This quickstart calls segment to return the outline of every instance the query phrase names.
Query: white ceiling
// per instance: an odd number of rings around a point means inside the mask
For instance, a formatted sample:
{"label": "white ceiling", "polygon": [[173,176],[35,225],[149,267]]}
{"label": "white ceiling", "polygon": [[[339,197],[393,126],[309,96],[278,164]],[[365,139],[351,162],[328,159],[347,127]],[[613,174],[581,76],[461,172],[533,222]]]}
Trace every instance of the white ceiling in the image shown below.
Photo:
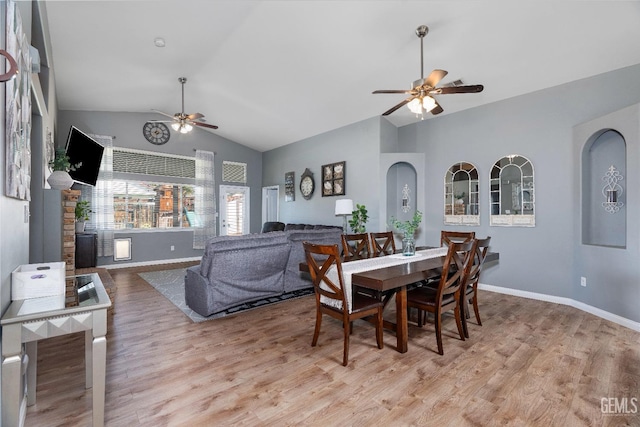
{"label": "white ceiling", "polygon": [[[212,132],[262,152],[378,115],[404,99],[403,95],[371,94],[375,89],[407,89],[420,75],[420,41],[414,31],[422,23],[430,28],[424,40],[424,75],[437,67],[449,71],[442,84],[461,78],[465,84],[484,84],[484,93],[442,95],[437,98],[447,114],[640,63],[640,1],[467,1],[347,0],[313,1],[274,0],[70,1],[47,0],[46,4],[52,44],[52,56],[60,110],[148,112],[153,108],[173,114],[181,110],[180,76],[186,76],[185,105],[186,113],[202,112],[209,123],[220,126],[216,131],[197,129],[193,132]],[[404,107],[387,117],[398,127],[419,120]],[[155,37],[165,38],[165,48],[154,46]]]}

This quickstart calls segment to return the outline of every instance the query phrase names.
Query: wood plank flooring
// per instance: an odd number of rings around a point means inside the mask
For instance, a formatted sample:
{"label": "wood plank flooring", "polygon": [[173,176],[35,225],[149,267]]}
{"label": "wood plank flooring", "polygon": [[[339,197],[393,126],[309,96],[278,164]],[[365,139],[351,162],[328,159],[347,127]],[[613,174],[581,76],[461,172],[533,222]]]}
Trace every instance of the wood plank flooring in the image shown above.
{"label": "wood plank flooring", "polygon": [[[570,307],[483,291],[479,296],[483,327],[470,321],[470,340],[460,341],[453,318],[444,319],[444,355],[439,357],[432,325],[409,327],[409,352],[403,355],[395,351],[395,335],[385,331],[385,349],[376,349],[374,327],[362,321],[355,322],[351,339],[349,367],[342,367],[342,328],[336,321],[325,316],[317,348],[311,347],[315,310],[312,296],[198,324],[193,322],[135,273],[182,266],[174,265],[110,270],[115,284],[115,316],[109,321],[105,420],[106,426],[207,426],[369,425],[471,426],[640,426],[640,414],[602,414],[601,398],[640,399],[640,334],[618,325]],[[48,339],[39,344],[37,404],[28,408],[26,426],[91,426],[91,391],[84,388],[83,334]],[[384,317],[394,319],[394,313],[389,310]]]}

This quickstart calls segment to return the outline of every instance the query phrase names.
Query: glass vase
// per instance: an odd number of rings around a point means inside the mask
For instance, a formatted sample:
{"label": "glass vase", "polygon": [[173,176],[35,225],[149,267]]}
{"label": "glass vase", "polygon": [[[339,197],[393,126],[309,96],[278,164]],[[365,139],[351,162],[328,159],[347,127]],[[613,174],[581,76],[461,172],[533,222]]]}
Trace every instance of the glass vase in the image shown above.
{"label": "glass vase", "polygon": [[415,244],[414,235],[411,233],[405,233],[403,238],[402,241],[402,252],[404,256],[411,256],[415,255]]}

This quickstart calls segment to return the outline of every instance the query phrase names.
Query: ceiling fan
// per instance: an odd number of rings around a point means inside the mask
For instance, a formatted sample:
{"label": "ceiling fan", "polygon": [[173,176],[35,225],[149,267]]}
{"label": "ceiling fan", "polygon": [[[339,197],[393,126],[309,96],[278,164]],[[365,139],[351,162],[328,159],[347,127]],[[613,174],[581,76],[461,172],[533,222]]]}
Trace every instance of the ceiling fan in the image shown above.
{"label": "ceiling fan", "polygon": [[414,113],[422,116],[425,111],[435,115],[442,113],[443,109],[433,95],[463,93],[478,93],[483,91],[483,85],[458,85],[459,81],[437,88],[438,83],[449,73],[447,71],[438,69],[433,70],[425,80],[424,75],[423,52],[423,39],[428,32],[428,27],[423,25],[416,28],[416,35],[420,38],[421,54],[421,78],[413,82],[411,90],[376,90],[372,94],[390,94],[401,93],[411,95],[398,104],[383,113],[383,116],[389,115],[403,106],[408,104],[408,108]]}
{"label": "ceiling fan", "polygon": [[176,113],[173,115],[157,110],[151,110],[173,119],[170,121],[165,121],[151,120],[148,122],[155,122],[172,123],[171,127],[176,131],[183,133],[189,133],[193,128],[193,126],[203,127],[213,129],[218,129],[218,126],[204,123],[204,115],[200,113],[188,114],[184,113],[184,86],[187,80],[187,77],[181,77],[178,79],[182,86],[182,109],[180,113]]}

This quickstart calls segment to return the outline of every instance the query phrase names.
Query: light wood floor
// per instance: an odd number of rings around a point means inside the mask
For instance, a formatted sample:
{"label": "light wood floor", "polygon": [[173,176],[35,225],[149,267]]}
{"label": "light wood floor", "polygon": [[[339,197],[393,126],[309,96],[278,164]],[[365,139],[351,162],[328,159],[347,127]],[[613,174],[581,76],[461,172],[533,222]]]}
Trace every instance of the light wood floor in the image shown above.
{"label": "light wood floor", "polygon": [[[395,335],[385,331],[385,349],[376,349],[374,327],[361,321],[356,322],[352,336],[349,367],[342,367],[341,325],[325,316],[318,346],[310,347],[314,322],[314,300],[312,296],[250,311],[230,317],[195,324],[135,273],[167,268],[167,266],[110,270],[116,284],[115,315],[109,325],[107,365],[106,426],[141,426],[314,425],[529,426],[640,426],[640,415],[602,415],[601,398],[640,398],[640,334],[573,308],[488,292],[480,292],[483,327],[470,323],[470,340],[460,341],[452,317],[444,320],[444,356],[438,356],[432,324],[421,329],[410,325],[409,353],[401,354],[395,351]],[[91,426],[91,390],[84,390],[83,334],[47,339],[39,345],[37,404],[28,408],[26,426]]]}

